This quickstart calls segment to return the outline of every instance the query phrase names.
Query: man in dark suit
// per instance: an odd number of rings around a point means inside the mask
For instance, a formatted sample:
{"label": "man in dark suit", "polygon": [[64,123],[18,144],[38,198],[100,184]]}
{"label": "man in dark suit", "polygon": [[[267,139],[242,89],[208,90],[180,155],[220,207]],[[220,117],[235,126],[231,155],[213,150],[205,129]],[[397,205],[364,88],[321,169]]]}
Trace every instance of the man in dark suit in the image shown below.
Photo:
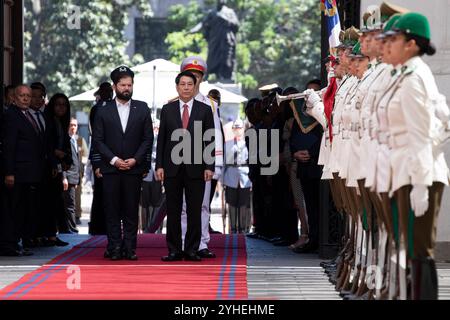
{"label": "man in dark suit", "polygon": [[[297,176],[300,180],[304,194],[306,209],[308,214],[309,236],[309,241],[305,246],[294,249],[294,252],[301,253],[309,253],[316,252],[319,246],[319,235],[320,183],[320,179],[322,175],[322,166],[318,165],[318,161],[323,130],[316,120],[305,113],[301,112],[297,112],[299,121],[295,121],[292,129],[290,142],[293,155],[298,162]],[[307,84],[306,89],[320,90],[320,80],[312,80]],[[297,100],[300,106],[303,103]]]}
{"label": "man in dark suit", "polygon": [[[138,211],[142,177],[149,172],[153,139],[153,130],[150,110],[145,102],[132,100],[134,74],[128,67],[122,66],[111,72],[111,78],[114,84],[113,88],[116,94],[116,99],[108,103],[103,107],[99,109],[95,117],[93,131],[94,152],[100,156],[92,156],[96,160],[95,167],[99,168],[100,173],[103,177],[104,186],[103,190],[105,211],[107,224],[108,246],[104,257],[113,260],[119,260],[123,257],[129,260],[137,260],[136,249],[138,222]],[[121,219],[123,223],[123,239],[121,229]]]}
{"label": "man in dark suit", "polygon": [[[211,108],[205,104],[194,99],[196,78],[190,71],[184,71],[178,75],[175,82],[179,98],[163,106],[161,113],[160,126],[157,145],[156,166],[157,179],[163,181],[165,186],[167,203],[167,234],[166,239],[169,252],[168,256],[162,257],[162,261],[178,261],[184,259],[190,261],[202,261],[197,252],[201,237],[201,209],[205,186],[205,182],[212,179],[215,167],[214,158],[214,122]],[[187,211],[187,230],[184,245],[184,254],[182,250],[181,221],[181,215],[183,200],[183,190],[185,194]],[[211,134],[212,144],[207,146],[203,139],[207,130]],[[184,145],[180,151],[180,144]]]}
{"label": "man in dark suit", "polygon": [[28,244],[35,235],[36,217],[37,208],[39,208],[39,191],[43,180],[47,156],[46,140],[44,134],[30,112],[31,99],[32,95],[31,89],[25,85],[21,85],[15,88],[15,104],[8,108],[4,116],[3,128],[4,174],[5,176],[4,181],[9,193],[9,210],[14,226],[14,241],[18,244],[22,239],[23,250],[17,245],[16,250],[25,255],[32,254],[27,249]]}

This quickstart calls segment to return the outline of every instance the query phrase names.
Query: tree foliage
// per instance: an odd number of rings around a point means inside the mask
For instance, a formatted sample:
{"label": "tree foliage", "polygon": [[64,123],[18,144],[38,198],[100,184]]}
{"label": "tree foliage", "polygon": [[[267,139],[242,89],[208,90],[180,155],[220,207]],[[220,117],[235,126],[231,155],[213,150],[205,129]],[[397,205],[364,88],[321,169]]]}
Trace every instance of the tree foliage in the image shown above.
{"label": "tree foliage", "polygon": [[[25,81],[42,81],[51,93],[63,92],[69,96],[95,87],[101,81],[108,79],[110,71],[116,66],[122,64],[133,64],[143,62],[142,56],[135,56],[131,59],[126,55],[125,50],[127,46],[123,31],[127,23],[128,11],[134,5],[145,15],[152,15],[148,0],[102,0],[92,1],[88,0],[66,1],[42,0],[25,0]],[[75,10],[79,7],[79,29],[76,24],[77,14]]]}
{"label": "tree foliage", "polygon": [[[302,89],[307,81],[320,76],[320,10],[316,0],[230,0],[227,5],[235,10],[240,20],[241,24],[238,34],[236,80],[242,83],[247,95],[256,94],[254,89],[261,85],[276,82],[283,87],[292,86]],[[207,12],[199,7],[196,1],[192,1],[188,6],[178,5],[172,6],[169,18],[169,33],[166,39],[169,49],[169,53],[172,61],[179,64],[186,55],[197,54],[207,58],[207,44],[201,33],[192,34],[188,31],[202,20]],[[205,1],[206,10],[214,8],[215,1]]]}

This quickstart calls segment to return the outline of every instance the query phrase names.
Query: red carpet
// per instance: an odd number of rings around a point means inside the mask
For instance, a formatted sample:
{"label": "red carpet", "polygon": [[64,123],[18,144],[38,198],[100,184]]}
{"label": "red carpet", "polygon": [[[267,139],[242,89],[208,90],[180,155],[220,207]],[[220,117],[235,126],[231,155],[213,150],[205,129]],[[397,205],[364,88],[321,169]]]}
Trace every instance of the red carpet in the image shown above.
{"label": "red carpet", "polygon": [[246,257],[245,240],[243,236],[231,235],[212,235],[209,247],[218,257],[214,259],[205,259],[201,262],[184,262],[168,263],[160,261],[160,257],[167,254],[165,235],[146,234],[138,236],[138,244],[137,253],[139,257],[139,261],[111,261],[102,257],[106,244],[106,237],[94,237],[86,241],[54,259],[42,267],[28,274],[19,280],[0,291],[0,299],[119,299],[123,300],[152,299],[162,300],[167,299],[205,300],[226,299],[247,299]]}

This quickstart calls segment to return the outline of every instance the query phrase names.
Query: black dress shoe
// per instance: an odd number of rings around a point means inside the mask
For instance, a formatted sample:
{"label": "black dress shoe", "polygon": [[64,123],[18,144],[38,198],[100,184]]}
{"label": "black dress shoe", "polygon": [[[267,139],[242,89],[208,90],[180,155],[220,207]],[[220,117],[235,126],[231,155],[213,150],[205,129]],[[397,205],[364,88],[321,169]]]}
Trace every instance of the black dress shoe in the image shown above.
{"label": "black dress shoe", "polygon": [[271,243],[275,246],[289,246],[290,243],[286,240],[283,239],[278,241],[273,242]]}
{"label": "black dress shoe", "polygon": [[54,240],[55,246],[62,247],[67,246],[70,244],[67,242],[63,241],[57,237],[56,236],[56,240]]}
{"label": "black dress shoe", "polygon": [[307,244],[301,247],[299,247],[292,250],[296,253],[317,253],[318,249],[318,246],[309,242]]}
{"label": "black dress shoe", "polygon": [[104,254],[104,258],[107,259],[111,258],[111,252],[109,250],[105,250]]}
{"label": "black dress shoe", "polygon": [[201,250],[200,249],[197,253],[198,256],[202,258],[216,258],[216,254],[212,252],[207,248]]}
{"label": "black dress shoe", "polygon": [[112,250],[109,250],[107,249],[104,254],[104,258],[109,258],[109,259],[114,261],[121,260],[122,258],[121,250],[120,247]]}
{"label": "black dress shoe", "polygon": [[161,259],[162,261],[167,262],[182,261],[183,257],[183,255],[179,253],[170,253],[166,256],[163,256]]}
{"label": "black dress shoe", "polygon": [[22,256],[22,252],[19,250],[8,248],[3,248],[5,249],[0,249],[0,256]]}
{"label": "black dress shoe", "polygon": [[82,223],[80,218],[76,218],[76,225],[81,225]]}
{"label": "black dress shoe", "polygon": [[35,254],[27,248],[23,248],[20,252],[21,252],[21,256],[31,256]]}
{"label": "black dress shoe", "polygon": [[250,238],[256,239],[259,238],[259,234],[255,232],[251,233],[247,233],[246,236]]}
{"label": "black dress shoe", "polygon": [[202,261],[201,257],[194,253],[185,253],[184,256],[184,260],[187,261],[193,261],[198,262]]}
{"label": "black dress shoe", "polygon": [[278,236],[276,237],[270,238],[268,241],[272,243],[278,242],[282,240],[283,240],[283,238]]}
{"label": "black dress shoe", "polygon": [[135,261],[139,259],[138,258],[134,250],[129,250],[131,251],[125,251],[127,252],[123,255],[123,259],[124,258],[127,260]]}

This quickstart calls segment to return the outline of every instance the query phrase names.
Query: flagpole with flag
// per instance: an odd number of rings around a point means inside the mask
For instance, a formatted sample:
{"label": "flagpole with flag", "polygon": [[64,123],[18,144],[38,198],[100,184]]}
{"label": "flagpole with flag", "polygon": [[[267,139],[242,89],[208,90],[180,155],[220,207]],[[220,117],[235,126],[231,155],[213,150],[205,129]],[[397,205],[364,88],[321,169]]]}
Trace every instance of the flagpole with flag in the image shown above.
{"label": "flagpole with flag", "polygon": [[[329,44],[329,51],[331,56],[336,56],[336,47],[340,44],[339,35],[341,31],[341,28],[338,10],[336,0],[321,0],[321,9],[324,13],[326,21],[328,38]],[[329,82],[326,90],[322,98],[324,105],[324,112],[328,123],[328,127],[330,143],[332,143],[332,139],[333,135],[332,131],[332,113],[334,105],[334,98],[337,91],[337,80],[334,76],[334,72],[329,78]]]}
{"label": "flagpole with flag", "polygon": [[329,43],[330,53],[335,56],[333,48],[337,47],[340,44],[339,35],[341,31],[341,27],[338,10],[336,0],[321,0],[321,10],[324,11],[327,27],[327,31]]}

